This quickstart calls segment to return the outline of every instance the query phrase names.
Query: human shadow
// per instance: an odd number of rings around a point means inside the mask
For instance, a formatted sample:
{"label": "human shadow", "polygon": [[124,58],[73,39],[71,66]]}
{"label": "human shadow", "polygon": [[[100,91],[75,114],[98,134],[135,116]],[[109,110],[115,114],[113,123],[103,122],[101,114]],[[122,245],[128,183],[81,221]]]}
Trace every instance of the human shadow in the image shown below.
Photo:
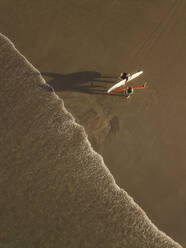
{"label": "human shadow", "polygon": [[106,84],[109,83],[113,83],[117,80],[115,75],[108,75],[106,74],[102,75],[101,73],[94,71],[82,71],[80,72],[76,72],[68,74],[63,74],[48,72],[43,72],[40,74],[44,77],[47,77],[46,82],[53,87],[56,92],[69,91],[85,93],[92,94],[100,94],[107,95],[107,91],[108,87]]}

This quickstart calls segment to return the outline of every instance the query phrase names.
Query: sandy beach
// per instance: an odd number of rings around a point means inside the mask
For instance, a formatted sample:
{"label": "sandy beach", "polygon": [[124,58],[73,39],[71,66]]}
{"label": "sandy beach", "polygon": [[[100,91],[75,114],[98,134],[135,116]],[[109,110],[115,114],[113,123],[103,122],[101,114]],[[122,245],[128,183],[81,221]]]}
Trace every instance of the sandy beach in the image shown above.
{"label": "sandy beach", "polygon": [[[94,149],[102,155],[105,163],[113,175],[118,185],[129,193],[142,208],[155,225],[182,245],[186,245],[186,217],[185,213],[186,203],[186,180],[185,153],[186,141],[185,92],[186,36],[185,26],[186,20],[185,10],[186,4],[183,0],[149,1],[145,0],[137,1],[110,0],[106,1],[90,0],[46,1],[40,0],[35,3],[20,1],[14,5],[11,0],[0,1],[0,32],[10,38],[17,48],[41,73],[46,80],[54,89],[57,95],[63,99],[66,108],[85,129]],[[134,72],[139,69],[144,70],[144,75],[133,81],[131,86],[139,86],[147,82],[148,88],[136,92],[127,103],[122,95],[110,96],[106,94],[106,90],[117,81],[120,72]]]}

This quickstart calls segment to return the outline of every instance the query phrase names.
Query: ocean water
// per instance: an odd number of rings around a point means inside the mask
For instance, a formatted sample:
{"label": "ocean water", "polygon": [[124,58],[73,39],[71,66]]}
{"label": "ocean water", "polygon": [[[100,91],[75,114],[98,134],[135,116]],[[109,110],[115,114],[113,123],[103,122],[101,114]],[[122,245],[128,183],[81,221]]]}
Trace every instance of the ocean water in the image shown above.
{"label": "ocean water", "polygon": [[38,70],[16,49],[11,41],[4,36],[0,34],[0,247],[77,247],[111,247],[134,248],[141,247],[166,248],[181,247],[153,224],[144,212],[127,193],[124,189],[119,188],[104,162],[104,158],[92,149],[83,126],[79,125],[65,107],[63,99],[59,98],[54,91],[45,81]]}

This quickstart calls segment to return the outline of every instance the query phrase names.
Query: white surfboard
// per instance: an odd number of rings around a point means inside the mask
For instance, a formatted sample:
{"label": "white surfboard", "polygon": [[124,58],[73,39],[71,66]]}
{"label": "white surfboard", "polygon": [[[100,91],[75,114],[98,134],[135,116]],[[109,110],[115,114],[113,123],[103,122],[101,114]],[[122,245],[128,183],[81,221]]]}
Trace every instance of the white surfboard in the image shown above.
{"label": "white surfboard", "polygon": [[126,79],[120,81],[114,85],[110,88],[108,89],[107,93],[109,93],[117,88],[125,85],[126,83],[127,82],[128,82],[134,79],[139,76],[143,73],[143,71],[139,71],[135,73],[128,77],[128,81],[126,81]]}

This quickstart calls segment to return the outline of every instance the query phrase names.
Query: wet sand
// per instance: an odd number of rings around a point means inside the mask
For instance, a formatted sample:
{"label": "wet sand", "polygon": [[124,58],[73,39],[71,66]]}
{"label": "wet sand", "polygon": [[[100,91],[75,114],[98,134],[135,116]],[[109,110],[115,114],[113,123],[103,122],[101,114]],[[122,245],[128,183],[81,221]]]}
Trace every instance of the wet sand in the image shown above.
{"label": "wet sand", "polygon": [[[106,3],[97,1],[52,1],[39,1],[35,3],[19,3],[13,6],[11,1],[0,1],[0,24],[1,32],[12,40],[25,57],[44,74],[50,73],[50,77],[45,76],[56,91],[56,93],[64,99],[66,107],[85,128],[95,148],[103,155],[105,163],[113,174],[118,185],[126,190],[145,211],[150,218],[158,227],[184,246],[186,242],[185,231],[186,227],[185,206],[186,174],[184,152],[186,146],[185,131],[186,122],[184,114],[185,110],[185,82],[184,69],[186,61],[185,45],[186,41],[185,25],[186,17],[184,16],[186,4],[181,1],[157,1],[153,3],[146,1],[107,1]],[[113,83],[108,81],[115,81],[121,71],[131,72],[139,69],[144,70],[144,76],[133,82],[132,85],[139,85],[144,82],[148,81],[148,88],[137,92],[127,104],[123,97],[109,96],[103,93]],[[68,79],[69,85],[64,85]],[[78,86],[75,85],[78,80]]]}

